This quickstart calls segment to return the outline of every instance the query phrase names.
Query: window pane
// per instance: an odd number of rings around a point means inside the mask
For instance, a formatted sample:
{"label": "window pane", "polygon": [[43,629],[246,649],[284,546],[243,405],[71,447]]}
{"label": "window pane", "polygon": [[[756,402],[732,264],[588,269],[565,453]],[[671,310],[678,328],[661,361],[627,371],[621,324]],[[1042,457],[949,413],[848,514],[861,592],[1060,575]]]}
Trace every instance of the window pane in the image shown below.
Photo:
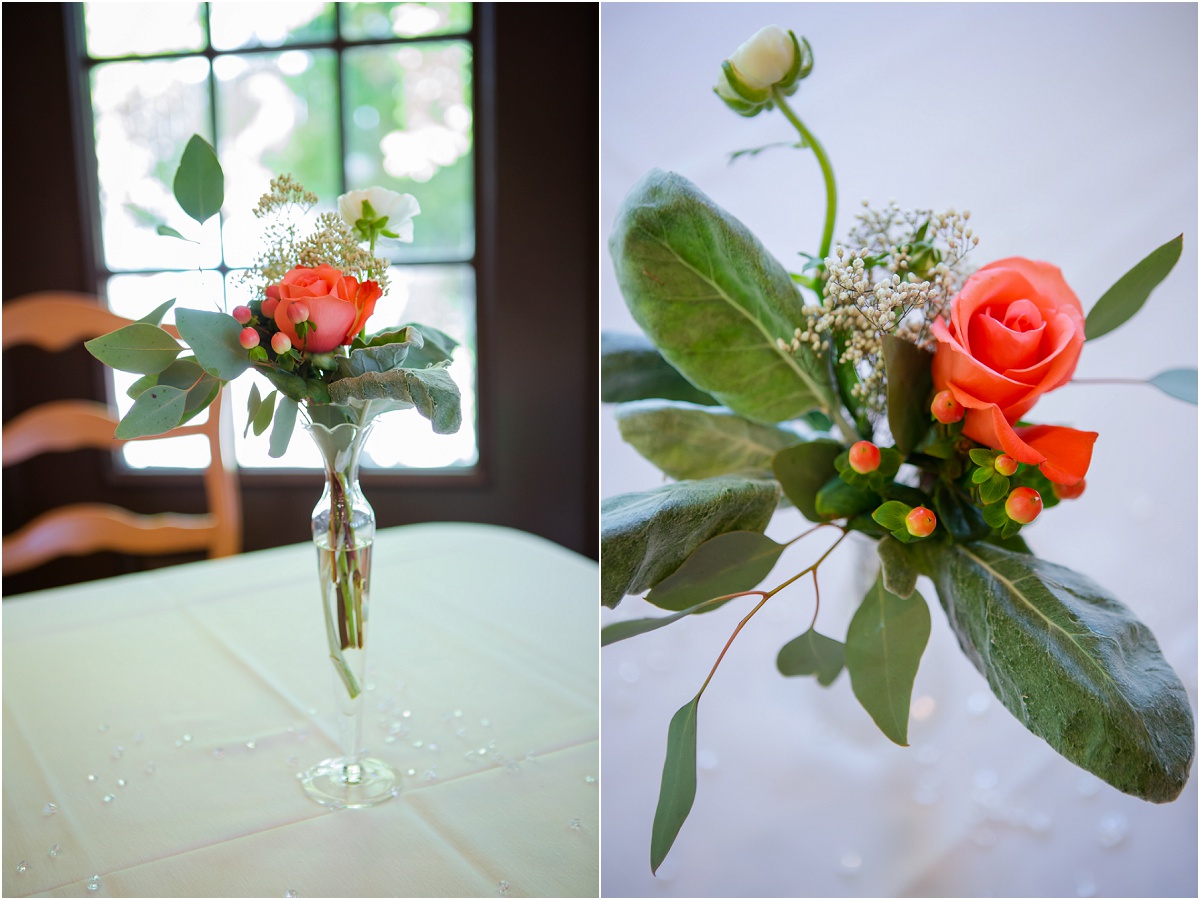
{"label": "window pane", "polygon": [[392,243],[384,248],[395,262],[435,259],[469,259],[474,253],[473,178],[473,149],[471,98],[471,48],[464,41],[407,44],[399,47],[360,48],[345,53],[345,72],[347,168],[348,188],[355,189],[379,185],[416,196],[423,210],[416,221],[416,240],[411,244]]}
{"label": "window pane", "polygon": [[279,53],[219,56],[214,62],[218,99],[220,143],[219,154],[225,172],[224,235],[225,260],[232,267],[252,264],[261,247],[262,223],[251,214],[273,177],[287,172],[322,199],[321,209],[334,210],[340,184],[336,58],[332,52],[292,50]]}
{"label": "window pane", "polygon": [[471,28],[471,3],[364,3],[350,2],[341,4],[343,20],[342,28],[343,36],[348,40],[396,37],[416,37],[466,33]]}
{"label": "window pane", "polygon": [[[109,269],[214,267],[219,261],[218,223],[215,216],[202,228],[181,211],[173,196],[173,176],[188,140],[195,132],[209,137],[208,61],[199,56],[169,61],[123,62],[97,65],[91,79],[104,258]],[[156,225],[164,222],[200,245],[156,234]]]}
{"label": "window pane", "polygon": [[168,3],[106,2],[84,4],[85,38],[88,53],[93,57],[112,57],[130,55],[145,55],[168,52],[200,51],[204,48],[203,3]]}
{"label": "window pane", "polygon": [[328,41],[334,37],[334,15],[333,4],[316,2],[250,2],[228,3],[211,3],[210,22],[212,45],[217,51],[260,46],[273,47],[302,42]]}

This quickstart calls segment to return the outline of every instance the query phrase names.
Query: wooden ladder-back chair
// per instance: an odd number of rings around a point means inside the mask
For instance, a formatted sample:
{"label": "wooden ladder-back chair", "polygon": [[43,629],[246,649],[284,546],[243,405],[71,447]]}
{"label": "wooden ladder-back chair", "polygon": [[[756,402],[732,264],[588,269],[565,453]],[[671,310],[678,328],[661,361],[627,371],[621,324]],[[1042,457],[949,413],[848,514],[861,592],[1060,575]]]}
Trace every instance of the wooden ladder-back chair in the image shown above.
{"label": "wooden ladder-back chair", "polygon": [[[223,389],[203,424],[187,423],[161,436],[203,435],[209,441],[211,462],[204,474],[208,513],[140,515],[110,504],[77,504],[60,507],[43,514],[2,540],[3,575],[21,572],[58,557],[106,550],[138,555],[154,555],[203,550],[212,558],[238,553],[241,545],[241,506],[233,447],[229,394]],[[3,305],[3,349],[29,344],[54,353],[122,327],[130,322],[106,309],[94,295],[49,291],[27,295]],[[125,442],[114,437],[117,418],[105,404],[89,400],[59,400],[48,402],[21,413],[3,427],[2,455],[4,468],[43,453],[87,448],[114,449]],[[178,338],[172,325],[164,328]]]}

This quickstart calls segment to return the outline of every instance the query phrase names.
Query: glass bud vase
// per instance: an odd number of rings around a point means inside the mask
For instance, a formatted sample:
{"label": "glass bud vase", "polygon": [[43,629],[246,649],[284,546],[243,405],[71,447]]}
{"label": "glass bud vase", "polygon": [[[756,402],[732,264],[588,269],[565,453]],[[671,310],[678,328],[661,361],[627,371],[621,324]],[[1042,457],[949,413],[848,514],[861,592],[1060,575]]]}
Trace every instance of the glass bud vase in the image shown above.
{"label": "glass bud vase", "polygon": [[317,555],[322,611],[328,643],[341,755],[321,761],[300,776],[305,790],[316,802],[339,808],[360,808],[384,801],[398,794],[396,773],[383,761],[365,756],[363,730],[366,641],[369,621],[370,565],[376,518],[358,482],[359,455],[372,427],[343,423],[330,430],[317,422],[305,425],[322,454],[326,482],[324,491],[312,514],[312,533]]}

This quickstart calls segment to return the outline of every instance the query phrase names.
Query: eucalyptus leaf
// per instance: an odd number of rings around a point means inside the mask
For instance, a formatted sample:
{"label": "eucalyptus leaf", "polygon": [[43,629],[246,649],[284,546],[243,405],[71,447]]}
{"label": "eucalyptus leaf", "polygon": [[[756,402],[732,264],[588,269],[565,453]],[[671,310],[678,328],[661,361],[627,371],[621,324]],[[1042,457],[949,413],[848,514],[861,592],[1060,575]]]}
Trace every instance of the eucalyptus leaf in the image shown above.
{"label": "eucalyptus leaf", "polygon": [[880,539],[876,547],[881,564],[884,588],[888,591],[904,599],[909,598],[915,590],[919,574],[917,563],[907,545],[888,535]]}
{"label": "eucalyptus leaf", "polygon": [[396,342],[407,340],[408,329],[413,329],[420,334],[423,343],[419,347],[413,342],[408,349],[405,364],[407,368],[421,369],[442,364],[451,360],[453,351],[460,343],[441,330],[422,324],[414,323],[396,330],[380,333],[369,338],[366,347],[377,347]]}
{"label": "eucalyptus leaf", "polygon": [[[752,589],[764,580],[773,568],[786,547],[756,531],[734,531],[714,536],[696,548],[676,571],[656,585],[646,597],[647,601],[660,608],[672,611],[686,610],[710,599]],[[723,604],[715,604],[710,608],[714,609]]]}
{"label": "eucalyptus leaf", "polygon": [[908,746],[907,733],[912,687],[931,629],[930,613],[924,599],[914,590],[908,598],[901,597],[886,589],[882,570],[851,620],[845,644],[845,661],[855,696],[886,736],[900,746]]}
{"label": "eucalyptus leaf", "polygon": [[457,386],[445,368],[434,367],[426,369],[414,369],[402,368],[383,373],[370,372],[359,376],[339,379],[330,385],[330,401],[337,406],[348,406],[352,401],[393,400],[413,404],[419,413],[430,421],[434,432],[438,434],[454,434],[461,425],[461,397]]}
{"label": "eucalyptus leaf", "polygon": [[642,335],[621,334],[607,331],[601,335],[601,402],[617,403],[655,398],[688,402],[708,406],[718,405],[717,401],[709,394],[696,388],[666,361],[650,341]]}
{"label": "eucalyptus leaf", "polygon": [[816,522],[825,521],[818,512],[816,505],[817,494],[824,485],[837,474],[834,462],[842,451],[841,444],[831,440],[819,439],[801,443],[777,452],[772,460],[772,470],[787,497],[808,520]]}
{"label": "eucalyptus leaf", "polygon": [[1154,288],[1165,279],[1181,256],[1183,245],[1183,234],[1154,250],[1118,280],[1097,302],[1087,315],[1085,323],[1085,338],[1089,340],[1099,337],[1117,328],[1139,311]]}
{"label": "eucalyptus leaf", "polygon": [[669,726],[666,757],[664,763],[658,803],[652,828],[651,849],[651,871],[656,872],[671,848],[693,804],[696,790],[696,756],[698,695],[677,711]]}
{"label": "eucalyptus leaf", "polygon": [[183,349],[173,337],[157,325],[136,322],[83,343],[89,353],[109,367],[138,374],[156,374],[169,366]]}
{"label": "eucalyptus leaf", "polygon": [[241,345],[239,338],[242,327],[233,317],[224,313],[184,308],[176,310],[176,325],[182,338],[186,341],[202,367],[211,374],[225,381],[233,381],[251,365],[247,352]]}
{"label": "eucalyptus leaf", "polygon": [[189,356],[178,359],[158,376],[158,384],[178,388],[187,392],[184,414],[180,424],[192,418],[209,405],[215,397],[221,386],[222,382],[203,370],[194,358]]}
{"label": "eucalyptus leaf", "polygon": [[262,397],[257,384],[252,382],[247,403],[247,424],[243,434],[243,438],[247,437],[251,428],[254,419],[261,408],[262,402]]}
{"label": "eucalyptus leaf", "polygon": [[131,399],[136,400],[139,395],[148,388],[158,383],[158,374],[147,374],[136,380],[126,391],[126,395]]}
{"label": "eucalyptus leaf", "polygon": [[177,230],[165,224],[159,224],[156,229],[156,233],[161,236],[166,236],[192,243],[197,244],[197,241],[187,238]]}
{"label": "eucalyptus leaf", "polygon": [[931,428],[931,414],[929,399],[933,386],[931,369],[933,354],[911,342],[886,334],[883,339],[883,350],[887,379],[887,416],[896,449],[905,456],[911,454]]}
{"label": "eucalyptus leaf", "polygon": [[142,392],[116,427],[114,437],[125,440],[162,434],[178,426],[183,418],[187,399],[187,391],[174,387],[155,385]]}
{"label": "eucalyptus leaf", "polygon": [[302,377],[283,371],[276,367],[264,364],[257,366],[256,370],[262,374],[285,396],[297,402],[304,400],[307,394],[307,385]]}
{"label": "eucalyptus leaf", "polygon": [[841,478],[834,476],[817,492],[815,504],[818,516],[823,520],[846,518],[874,509],[881,502],[879,495],[866,488],[850,485]]}
{"label": "eucalyptus leaf", "polygon": [[255,412],[250,424],[256,436],[261,436],[271,423],[274,415],[277,392],[272,390],[261,402]]}
{"label": "eucalyptus leaf", "polygon": [[614,608],[625,594],[636,593],[654,586],[676,571],[697,547],[716,535],[739,530],[763,531],[778,503],[779,487],[771,480],[730,476],[674,483],[647,491],[617,495],[603,500],[601,512],[601,603]]}
{"label": "eucalyptus leaf", "polygon": [[224,180],[222,168],[211,145],[198,135],[193,135],[186,146],[174,179],[173,186],[175,198],[185,213],[201,224],[219,211],[224,199]]}
{"label": "eucalyptus leaf", "polygon": [[605,646],[664,627],[688,616],[714,608],[720,605],[706,601],[694,606],[665,616],[618,621],[601,628],[601,646]]}
{"label": "eucalyptus leaf", "polygon": [[648,400],[619,405],[614,413],[622,437],[644,457],[669,476],[676,479],[696,479],[716,476],[734,472],[769,471],[773,454],[780,449],[798,443],[800,436],[779,427],[754,423],[726,410],[662,400]]}
{"label": "eucalyptus leaf", "polygon": [[1178,677],[1165,660],[1153,635],[1127,608],[1093,582],[1071,570],[1024,553],[1010,552],[988,544],[956,545],[931,543],[921,546],[943,606],[963,650],[1007,709],[1023,724],[1063,756],[1125,793],[1155,802],[1175,800],[1185,786],[1194,753],[1194,723],[1188,696]]}
{"label": "eucalyptus leaf", "polygon": [[784,645],[777,655],[776,665],[781,674],[787,677],[816,675],[819,685],[829,686],[845,666],[845,646],[840,642],[818,633],[811,628],[803,634]]}
{"label": "eucalyptus leaf", "polygon": [[812,409],[833,407],[833,391],[827,366],[806,343],[796,352],[779,348],[778,340],[791,341],[795,328],[804,322],[802,298],[787,272],[740,222],[728,215],[683,177],[654,170],[634,188],[620,211],[609,244],[621,290],[635,320],[671,365],[695,386],[712,394],[719,402],[748,419],[769,423],[795,418]]}
{"label": "eucalyptus leaf", "polygon": [[175,303],[174,298],[165,302],[157,307],[145,316],[136,321],[140,323],[158,326],[161,322],[166,313]]}
{"label": "eucalyptus leaf", "polygon": [[285,453],[288,446],[294,429],[298,408],[298,403],[287,396],[280,400],[274,415],[274,423],[269,440],[269,446],[268,455],[272,458],[279,458]]}
{"label": "eucalyptus leaf", "polygon": [[1150,378],[1149,383],[1170,396],[1197,405],[1197,370],[1193,368],[1169,369]]}
{"label": "eucalyptus leaf", "polygon": [[353,350],[350,355],[348,368],[351,375],[356,376],[371,372],[383,373],[398,368],[406,361],[410,349],[420,349],[424,343],[421,333],[409,325],[386,336],[396,338],[385,343]]}

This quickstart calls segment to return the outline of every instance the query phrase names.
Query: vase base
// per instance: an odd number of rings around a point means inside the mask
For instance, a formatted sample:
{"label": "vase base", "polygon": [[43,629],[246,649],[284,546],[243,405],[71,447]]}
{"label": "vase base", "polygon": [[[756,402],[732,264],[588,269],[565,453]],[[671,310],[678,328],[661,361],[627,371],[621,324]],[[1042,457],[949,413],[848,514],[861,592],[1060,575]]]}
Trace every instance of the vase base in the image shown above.
{"label": "vase base", "polygon": [[300,779],[305,792],[318,803],[335,808],[363,808],[387,801],[399,794],[398,779],[395,772],[386,764],[375,758],[364,758],[355,762],[348,758],[335,758],[322,761],[300,775]]}

